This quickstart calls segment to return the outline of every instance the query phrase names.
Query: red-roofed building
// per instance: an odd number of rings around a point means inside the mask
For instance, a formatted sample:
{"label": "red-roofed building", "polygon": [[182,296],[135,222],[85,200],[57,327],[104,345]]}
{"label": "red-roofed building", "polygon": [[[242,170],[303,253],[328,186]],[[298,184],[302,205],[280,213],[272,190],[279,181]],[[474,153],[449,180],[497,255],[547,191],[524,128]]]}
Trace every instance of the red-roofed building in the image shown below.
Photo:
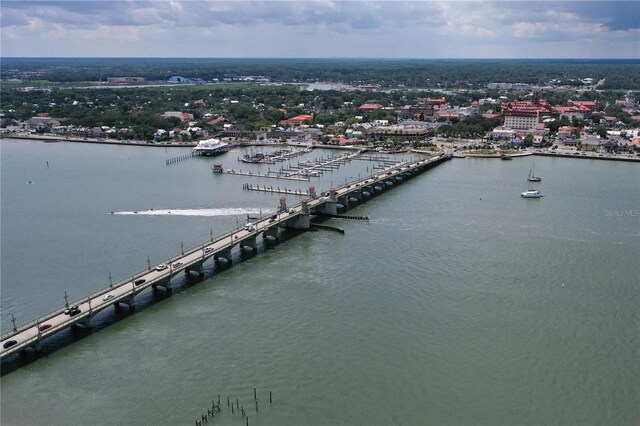
{"label": "red-roofed building", "polygon": [[208,122],[207,124],[214,126],[226,120],[224,117],[219,117],[215,119]]}
{"label": "red-roofed building", "polygon": [[530,101],[521,101],[505,102],[501,104],[501,107],[504,112],[516,111],[519,112],[534,112],[547,113],[551,112],[551,108],[548,103],[545,99],[540,99],[536,102]]}
{"label": "red-roofed building", "polygon": [[580,130],[580,128],[579,127],[567,126],[563,126],[558,129],[558,137],[570,137],[575,134],[575,135],[579,134]]}
{"label": "red-roofed building", "polygon": [[49,117],[50,114],[47,112],[41,112],[36,115],[39,117]]}
{"label": "red-roofed building", "polygon": [[417,103],[420,104],[440,105],[444,105],[446,102],[445,98],[418,98]]}
{"label": "red-roofed building", "polygon": [[442,113],[438,112],[437,115],[437,117],[441,118],[452,119],[459,119],[461,118],[461,114],[457,113]]}
{"label": "red-roofed building", "polygon": [[333,145],[338,145],[342,146],[347,145],[352,145],[357,143],[358,139],[356,138],[355,138],[334,137],[333,137],[329,139],[328,144]]}
{"label": "red-roofed building", "polygon": [[583,107],[589,110],[593,111],[597,108],[598,104],[598,100],[590,101],[577,101],[569,99],[568,103],[580,108],[581,107]]}
{"label": "red-roofed building", "polygon": [[293,126],[297,126],[301,125],[305,122],[311,121],[313,120],[313,116],[311,115],[303,114],[288,119],[287,121],[289,125]]}
{"label": "red-roofed building", "polygon": [[359,89],[369,90],[377,88],[379,86],[372,84],[361,84],[356,87]]}
{"label": "red-roofed building", "polygon": [[640,121],[640,115],[634,115],[630,117],[632,120],[636,120]]}
{"label": "red-roofed building", "polygon": [[373,111],[384,108],[383,107],[383,105],[379,104],[364,104],[359,107],[359,110],[368,111]]}

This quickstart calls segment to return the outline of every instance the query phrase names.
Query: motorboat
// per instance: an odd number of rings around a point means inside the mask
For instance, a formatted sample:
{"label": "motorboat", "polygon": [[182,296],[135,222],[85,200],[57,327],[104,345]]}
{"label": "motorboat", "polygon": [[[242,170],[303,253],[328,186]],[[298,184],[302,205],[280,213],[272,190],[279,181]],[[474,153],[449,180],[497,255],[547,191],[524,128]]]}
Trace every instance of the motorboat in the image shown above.
{"label": "motorboat", "polygon": [[544,196],[544,194],[540,193],[540,191],[533,189],[529,189],[531,190],[527,190],[521,193],[521,197],[526,198],[540,198]]}

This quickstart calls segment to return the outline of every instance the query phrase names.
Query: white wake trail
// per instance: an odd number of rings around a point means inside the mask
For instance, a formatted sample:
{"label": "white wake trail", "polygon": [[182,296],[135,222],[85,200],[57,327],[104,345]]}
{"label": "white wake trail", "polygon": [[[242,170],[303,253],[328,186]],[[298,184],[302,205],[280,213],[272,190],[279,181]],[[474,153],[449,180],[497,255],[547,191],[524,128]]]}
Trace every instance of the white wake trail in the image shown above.
{"label": "white wake trail", "polygon": [[204,217],[221,216],[246,215],[257,215],[261,213],[266,215],[272,212],[272,209],[247,208],[220,208],[218,209],[156,209],[140,211],[125,211],[111,212],[111,214],[118,215],[137,215],[160,216],[200,216]]}

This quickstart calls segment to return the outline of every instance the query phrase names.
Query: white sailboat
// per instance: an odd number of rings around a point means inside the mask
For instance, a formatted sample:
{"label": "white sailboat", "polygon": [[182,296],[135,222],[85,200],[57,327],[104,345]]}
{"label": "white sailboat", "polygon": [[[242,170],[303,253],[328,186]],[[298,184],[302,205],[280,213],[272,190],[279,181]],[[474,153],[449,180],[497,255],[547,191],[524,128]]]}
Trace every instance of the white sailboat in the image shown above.
{"label": "white sailboat", "polygon": [[540,191],[536,189],[528,188],[526,187],[530,184],[527,182],[538,182],[542,180],[539,178],[541,180],[532,180],[532,172],[533,168],[529,171],[529,175],[525,184],[525,187],[523,188],[523,192],[521,192],[521,197],[524,198],[541,198],[545,195],[540,192]]}

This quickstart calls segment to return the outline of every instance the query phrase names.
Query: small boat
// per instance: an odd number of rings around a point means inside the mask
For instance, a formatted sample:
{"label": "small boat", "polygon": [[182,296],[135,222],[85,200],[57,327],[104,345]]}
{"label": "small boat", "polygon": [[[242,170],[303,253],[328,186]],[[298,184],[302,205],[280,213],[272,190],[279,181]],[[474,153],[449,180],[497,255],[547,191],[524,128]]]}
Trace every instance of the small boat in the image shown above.
{"label": "small boat", "polygon": [[247,163],[260,163],[264,162],[265,158],[264,154],[262,153],[257,153],[252,155],[247,154],[243,156],[245,157],[240,158],[240,161]]}
{"label": "small boat", "polygon": [[512,157],[506,154],[502,153],[500,157],[502,161],[503,160],[512,160]]}
{"label": "small boat", "polygon": [[521,193],[521,197],[526,198],[540,198],[544,196],[545,195],[539,192],[540,191],[533,189],[529,189],[531,190],[527,190]]}
{"label": "small boat", "polygon": [[528,178],[529,183],[530,182],[541,182],[541,177],[536,177],[534,174],[534,172],[535,162],[534,165],[530,170]]}

